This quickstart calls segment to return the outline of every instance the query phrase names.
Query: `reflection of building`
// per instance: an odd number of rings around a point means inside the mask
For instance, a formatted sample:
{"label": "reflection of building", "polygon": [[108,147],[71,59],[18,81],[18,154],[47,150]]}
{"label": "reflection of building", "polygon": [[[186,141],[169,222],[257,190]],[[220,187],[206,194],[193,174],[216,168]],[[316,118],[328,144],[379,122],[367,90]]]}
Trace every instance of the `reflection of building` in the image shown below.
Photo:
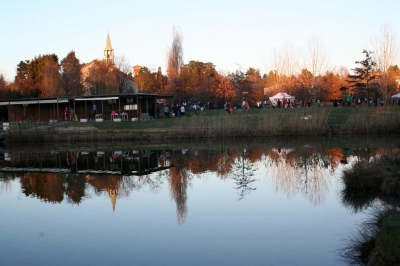
{"label": "reflection of building", "polygon": [[112,206],[113,212],[115,212],[116,201],[117,199],[118,193],[118,189],[108,189],[108,194],[110,198]]}
{"label": "reflection of building", "polygon": [[87,183],[94,187],[97,193],[107,191],[107,193],[110,199],[112,207],[113,212],[115,212],[116,203],[119,192],[120,185],[122,181],[123,177],[119,176],[111,175],[105,175],[101,176],[95,175],[85,175],[85,179]]}
{"label": "reflection of building", "polygon": [[[155,172],[163,170],[169,169],[173,166],[166,157],[164,151],[152,150],[135,150],[106,151],[47,151],[35,152],[9,151],[3,150],[2,154],[9,154],[8,157],[0,156],[0,172],[22,172],[21,182],[23,191],[27,196],[31,195],[49,202],[60,202],[67,196],[68,201],[79,204],[87,195],[85,190],[88,184],[95,189],[96,193],[106,193],[110,199],[113,212],[116,210],[116,204],[118,196],[129,194],[129,190],[141,186],[147,182],[148,185],[156,187],[159,185],[157,180],[151,180],[151,178],[142,178]],[[72,163],[72,158],[75,158],[76,163]],[[124,178],[129,182],[123,184]],[[165,159],[160,161],[160,157]]]}
{"label": "reflection of building", "polygon": [[[139,176],[146,175],[173,167],[165,156],[163,151],[155,150],[122,150],[118,151],[44,151],[33,154],[16,151],[4,151],[0,154],[7,154],[7,157],[0,156],[4,161],[1,161],[0,171],[56,173],[71,173],[75,171],[78,174],[103,175],[116,175]],[[71,164],[71,155],[76,155],[76,164]],[[37,167],[32,167],[32,165],[37,165]],[[158,158],[164,158],[162,161]]]}

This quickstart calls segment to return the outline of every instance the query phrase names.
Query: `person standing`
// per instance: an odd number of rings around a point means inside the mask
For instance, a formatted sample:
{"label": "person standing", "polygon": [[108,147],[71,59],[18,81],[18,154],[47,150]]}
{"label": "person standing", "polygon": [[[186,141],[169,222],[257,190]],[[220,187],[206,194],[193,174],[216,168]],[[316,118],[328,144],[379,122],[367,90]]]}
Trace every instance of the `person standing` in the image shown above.
{"label": "person standing", "polygon": [[92,119],[94,120],[96,118],[97,110],[97,106],[94,102],[93,104],[92,111]]}
{"label": "person standing", "polygon": [[164,118],[168,118],[169,116],[169,109],[167,105],[165,103],[164,108]]}
{"label": "person standing", "polygon": [[183,104],[180,109],[180,113],[182,117],[183,116],[185,115],[185,108]]}
{"label": "person standing", "polygon": [[71,107],[69,111],[70,117],[70,121],[74,121],[75,115],[74,109],[72,108]]}
{"label": "person standing", "polygon": [[228,113],[232,113],[233,109],[233,106],[231,102],[228,104]]}
{"label": "person standing", "polygon": [[197,108],[198,108],[196,104],[194,104],[193,107],[194,111],[194,115],[197,115]]}
{"label": "person standing", "polygon": [[68,120],[69,116],[69,111],[67,106],[64,110],[64,114],[65,120],[64,118],[65,121]]}

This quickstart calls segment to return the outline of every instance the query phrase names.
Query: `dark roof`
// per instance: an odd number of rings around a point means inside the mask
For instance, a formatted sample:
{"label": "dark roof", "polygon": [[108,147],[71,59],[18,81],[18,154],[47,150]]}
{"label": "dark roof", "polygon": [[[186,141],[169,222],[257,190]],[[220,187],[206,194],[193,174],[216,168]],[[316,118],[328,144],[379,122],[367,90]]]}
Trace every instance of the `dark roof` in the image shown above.
{"label": "dark roof", "polygon": [[139,93],[124,93],[120,94],[109,94],[93,95],[81,96],[83,95],[75,96],[61,96],[57,97],[37,98],[24,98],[12,99],[0,100],[0,105],[6,105],[14,103],[22,102],[43,103],[62,102],[67,100],[78,99],[84,100],[85,99],[89,100],[92,99],[96,98],[98,101],[98,98],[103,98],[116,97],[120,98],[137,97],[148,97],[169,98],[173,98],[173,96],[169,95],[161,94]]}

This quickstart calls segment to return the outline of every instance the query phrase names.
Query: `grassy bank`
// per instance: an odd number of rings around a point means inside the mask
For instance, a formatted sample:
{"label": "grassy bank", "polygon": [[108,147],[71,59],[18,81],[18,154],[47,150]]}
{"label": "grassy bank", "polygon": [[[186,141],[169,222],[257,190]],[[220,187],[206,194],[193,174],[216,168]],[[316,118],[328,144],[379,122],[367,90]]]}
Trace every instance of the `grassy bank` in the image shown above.
{"label": "grassy bank", "polygon": [[357,190],[376,191],[381,192],[387,195],[400,196],[400,157],[390,157],[385,155],[380,158],[370,162],[364,161],[360,161],[356,163],[351,167],[344,170],[342,174],[342,178],[347,190]]}
{"label": "grassy bank", "polygon": [[347,240],[344,248],[339,251],[340,255],[345,262],[356,265],[400,265],[400,242],[399,238],[400,232],[400,212],[397,208],[380,206],[381,207],[375,207],[370,214],[370,218],[361,224],[355,233],[351,234]]}
{"label": "grassy bank", "polygon": [[206,110],[197,115],[189,111],[185,117],[170,119],[156,119],[147,121],[101,122],[79,122],[61,121],[55,124],[43,123],[11,123],[7,138],[9,142],[22,141],[61,141],[65,140],[78,141],[126,140],[177,139],[228,137],[252,137],[275,136],[312,135],[379,133],[387,133],[400,132],[400,107],[338,108],[328,108],[266,109],[253,109],[248,111],[234,110],[232,114],[227,114],[222,110]]}
{"label": "grassy bank", "polygon": [[361,225],[357,232],[350,237],[348,241],[348,245],[342,250],[342,257],[352,264],[385,265],[400,265],[400,211],[398,207],[398,202],[400,194],[400,156],[397,155],[393,156],[384,155],[371,161],[359,161],[343,171],[342,176],[345,186],[342,192],[342,200],[344,204],[353,208],[353,210],[361,210],[369,206],[378,199],[381,205],[372,210],[370,219]]}

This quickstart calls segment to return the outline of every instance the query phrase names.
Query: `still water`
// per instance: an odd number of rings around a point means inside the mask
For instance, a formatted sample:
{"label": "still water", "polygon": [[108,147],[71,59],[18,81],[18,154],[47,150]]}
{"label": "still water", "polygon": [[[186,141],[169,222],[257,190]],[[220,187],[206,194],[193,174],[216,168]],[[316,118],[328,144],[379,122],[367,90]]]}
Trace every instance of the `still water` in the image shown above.
{"label": "still water", "polygon": [[400,138],[359,138],[353,139],[260,139],[249,141],[209,141],[205,143],[160,143],[149,145],[130,143],[110,143],[60,144],[47,147],[5,146],[0,155],[0,265],[343,265],[337,251],[351,232],[364,220],[373,201],[363,205],[353,205],[344,199],[342,182],[340,178],[342,170],[358,160],[370,160],[382,154],[396,154],[399,150]]}

